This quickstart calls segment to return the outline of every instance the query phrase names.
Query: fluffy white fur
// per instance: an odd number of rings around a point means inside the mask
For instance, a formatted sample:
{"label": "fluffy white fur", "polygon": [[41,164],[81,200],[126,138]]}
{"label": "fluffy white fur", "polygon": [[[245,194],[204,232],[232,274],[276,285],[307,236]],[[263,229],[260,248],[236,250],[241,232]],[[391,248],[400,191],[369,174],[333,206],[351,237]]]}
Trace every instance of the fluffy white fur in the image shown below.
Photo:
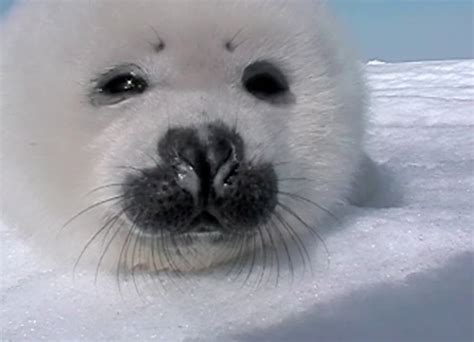
{"label": "fluffy white fur", "polygon": [[[106,218],[121,209],[114,202],[99,206],[78,217],[62,230],[64,223],[87,206],[117,194],[112,187],[89,193],[93,189],[108,184],[121,182],[126,171],[119,166],[140,168],[150,164],[158,140],[169,126],[195,124],[218,119],[238,129],[252,158],[275,163],[281,190],[307,198],[330,211],[354,194],[353,184],[360,182],[364,125],[364,88],[358,65],[338,38],[338,33],[323,4],[317,1],[209,0],[46,1],[23,2],[15,7],[2,26],[1,95],[1,204],[4,221],[15,227],[45,255],[60,255],[61,262],[76,260],[89,240],[98,230]],[[99,107],[91,105],[89,95],[95,78],[106,70],[123,63],[135,63],[145,70],[153,84],[151,91],[115,106]],[[259,59],[275,60],[288,77],[295,102],[287,106],[273,106],[255,99],[242,89],[241,77],[244,67]],[[281,194],[278,199],[313,226],[327,214],[308,203]],[[114,267],[130,227],[128,221],[123,221],[102,262],[104,267]],[[104,250],[103,240],[108,241],[115,232],[109,232],[109,237],[97,238],[81,257],[96,265]],[[198,257],[193,262],[196,269],[217,262],[212,255],[221,253],[205,247],[196,246]],[[280,213],[302,234],[308,229],[290,214],[281,209]],[[154,47],[160,38],[167,45],[159,54]],[[236,46],[233,52],[226,50],[223,44],[232,39]],[[149,258],[135,257],[134,264],[146,263]],[[290,178],[305,178],[306,181],[282,181]],[[140,251],[148,256],[151,251]]]}

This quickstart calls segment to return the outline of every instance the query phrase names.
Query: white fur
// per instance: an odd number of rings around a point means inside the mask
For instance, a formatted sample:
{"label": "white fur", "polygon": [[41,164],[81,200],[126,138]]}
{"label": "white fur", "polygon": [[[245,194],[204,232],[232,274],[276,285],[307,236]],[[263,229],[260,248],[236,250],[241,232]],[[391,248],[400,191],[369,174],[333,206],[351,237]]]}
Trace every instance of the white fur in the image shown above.
{"label": "white fur", "polygon": [[[27,1],[17,6],[2,26],[1,97],[1,184],[3,217],[45,254],[61,253],[60,261],[77,258],[90,237],[97,231],[104,219],[104,211],[115,214],[119,208],[112,205],[99,207],[81,216],[61,232],[61,227],[72,216],[88,205],[117,194],[111,188],[86,195],[90,190],[105,184],[121,182],[124,171],[117,166],[143,167],[150,164],[158,140],[169,126],[219,120],[238,128],[253,159],[275,162],[278,178],[306,178],[311,181],[281,182],[280,190],[306,197],[330,210],[350,196],[354,179],[363,158],[362,145],[364,126],[364,88],[358,65],[339,40],[337,30],[323,5],[318,1],[208,0],[48,1]],[[112,107],[93,107],[88,97],[94,78],[109,68],[122,63],[134,63],[146,70],[153,83],[153,90]],[[296,102],[288,106],[270,106],[244,92],[240,85],[242,70],[257,59],[268,59],[277,62],[288,76]],[[318,222],[326,213],[312,206],[280,195],[279,201],[291,207],[309,222]],[[128,231],[127,222],[109,248],[106,258],[115,261]],[[96,263],[104,248],[98,243],[87,250],[88,257]],[[293,217],[282,210],[281,214],[302,232],[306,229]],[[232,53],[224,49],[224,43],[234,37],[237,47]],[[159,54],[152,47],[158,40],[157,35],[167,44]]]}

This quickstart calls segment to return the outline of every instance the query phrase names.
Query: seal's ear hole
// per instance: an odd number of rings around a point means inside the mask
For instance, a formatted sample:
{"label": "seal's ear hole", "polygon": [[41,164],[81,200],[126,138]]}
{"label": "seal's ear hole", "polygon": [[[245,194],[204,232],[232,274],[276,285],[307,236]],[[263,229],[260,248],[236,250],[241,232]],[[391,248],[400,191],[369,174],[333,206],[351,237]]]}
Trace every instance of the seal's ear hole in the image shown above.
{"label": "seal's ear hole", "polygon": [[242,76],[242,83],[246,91],[248,92],[257,98],[264,101],[273,102],[280,100],[288,95],[289,89],[288,82],[284,74],[278,67],[267,61],[257,61],[246,67]]}

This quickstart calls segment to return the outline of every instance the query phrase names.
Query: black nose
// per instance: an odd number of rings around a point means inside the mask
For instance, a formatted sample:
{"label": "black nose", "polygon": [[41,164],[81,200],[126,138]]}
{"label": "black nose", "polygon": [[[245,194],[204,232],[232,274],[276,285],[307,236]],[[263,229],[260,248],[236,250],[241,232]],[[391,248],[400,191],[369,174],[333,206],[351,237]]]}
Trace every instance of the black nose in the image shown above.
{"label": "black nose", "polygon": [[221,193],[223,188],[242,161],[244,150],[244,145],[242,139],[238,133],[221,124],[211,124],[200,129],[188,128],[173,128],[168,131],[158,144],[158,152],[162,160],[167,164],[172,166],[179,172],[181,185],[196,196],[205,204],[212,193]]}
{"label": "black nose", "polygon": [[206,232],[215,230],[223,233],[249,231],[268,221],[272,214],[277,203],[278,184],[276,174],[271,163],[252,163],[246,160],[243,140],[237,132],[219,123],[214,123],[204,127],[192,128],[170,128],[158,143],[159,164],[152,168],[143,169],[136,173],[128,175],[123,185],[124,199],[124,211],[137,228],[153,233],[164,231],[171,233]]}

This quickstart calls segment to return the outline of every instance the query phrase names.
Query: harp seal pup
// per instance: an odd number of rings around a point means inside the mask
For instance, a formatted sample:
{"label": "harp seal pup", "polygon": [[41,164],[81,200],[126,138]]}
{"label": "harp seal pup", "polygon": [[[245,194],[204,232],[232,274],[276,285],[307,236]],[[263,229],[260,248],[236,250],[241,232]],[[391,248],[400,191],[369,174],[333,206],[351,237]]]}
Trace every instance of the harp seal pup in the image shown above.
{"label": "harp seal pup", "polygon": [[363,77],[359,66],[341,40],[333,21],[322,1],[190,1],[104,1],[31,1],[18,4],[2,24],[1,97],[1,167],[2,215],[7,224],[15,227],[39,252],[38,256],[52,256],[61,263],[73,262],[113,271],[117,267],[126,271],[139,267],[146,271],[191,271],[202,270],[236,258],[253,250],[276,246],[282,241],[297,243],[331,211],[337,213],[337,205],[362,196],[367,186],[367,159],[363,151],[365,92]]}

